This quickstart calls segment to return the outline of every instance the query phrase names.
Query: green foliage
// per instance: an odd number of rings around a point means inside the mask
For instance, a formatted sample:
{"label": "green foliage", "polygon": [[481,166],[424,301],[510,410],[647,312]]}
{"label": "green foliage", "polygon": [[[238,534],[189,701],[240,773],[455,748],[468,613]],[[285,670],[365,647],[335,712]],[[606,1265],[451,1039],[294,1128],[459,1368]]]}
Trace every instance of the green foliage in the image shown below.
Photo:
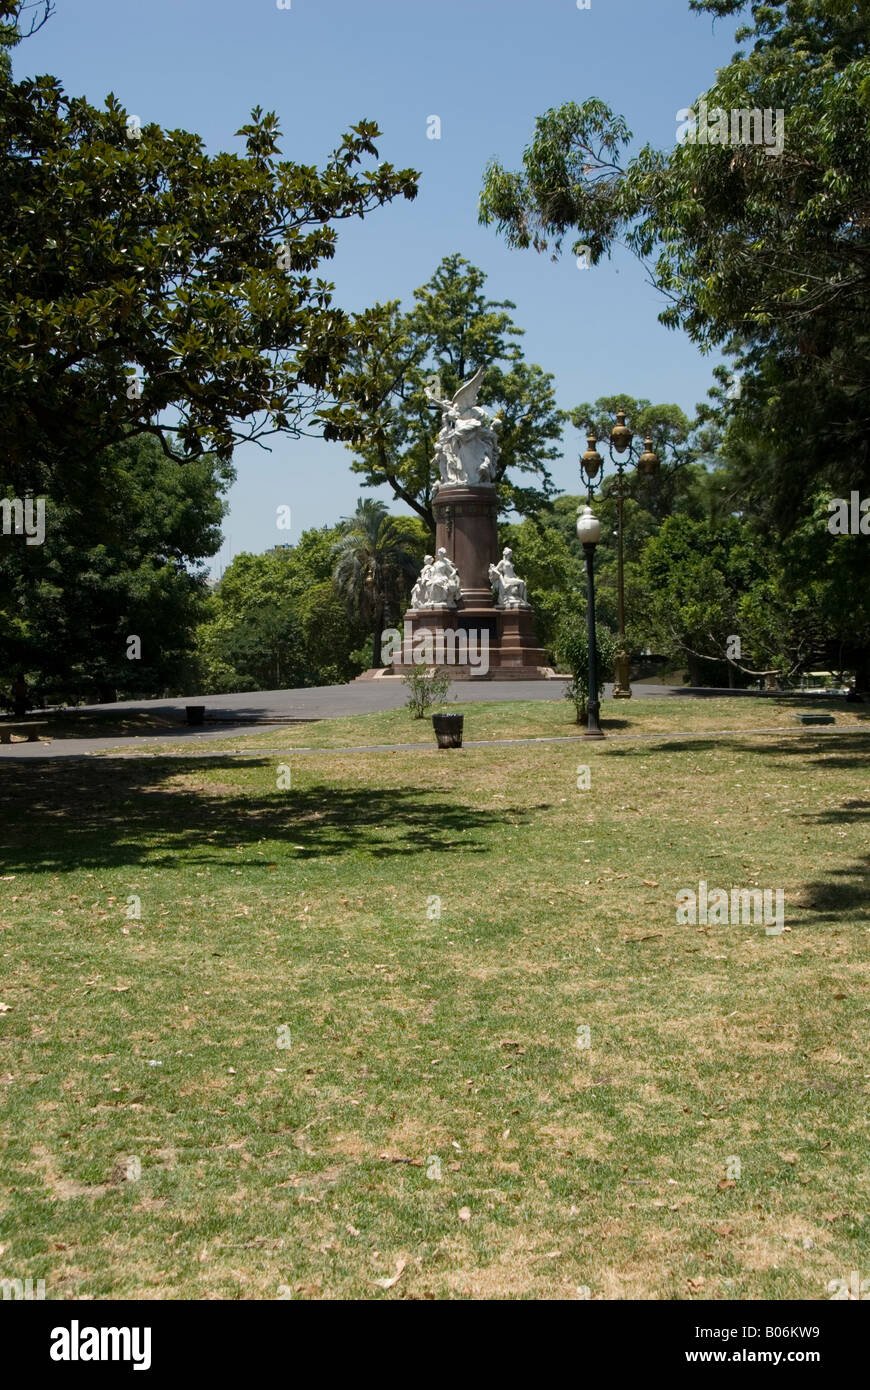
{"label": "green foliage", "polygon": [[[667,152],[645,147],[625,161],[631,135],[624,122],[599,100],[567,104],[540,117],[517,174],[495,163],[486,170],[480,204],[481,221],[494,222],[510,244],[559,251],[568,232],[590,248],[594,264],[621,239],[644,261],[666,301],[660,317],[667,326],[684,328],[701,347],[721,346],[733,359],[740,391],[726,390],[729,369],[715,368],[718,384],[701,419],[724,433],[721,456],[727,467],[707,489],[694,489],[695,517],[707,514],[721,523],[739,505],[753,520],[757,545],[784,548],[778,562],[789,573],[787,538],[814,523],[813,498],[821,487],[842,496],[870,490],[870,329],[870,119],[870,67],[867,8],[840,0],[781,0],[748,6],[737,0],[691,0],[691,9],[722,17],[748,11],[750,18],[736,36],[749,45],[720,70],[703,97],[709,109],[784,112],[784,143],[778,152],[753,144],[678,143]],[[837,559],[822,530],[819,544],[803,547],[814,574],[794,575],[788,592],[777,584],[780,642],[769,631],[761,646],[778,649],[787,666],[801,645],[785,632],[809,595],[826,593],[828,566],[845,554],[854,565],[853,589],[860,593],[866,570],[858,548],[837,547]],[[858,623],[852,641],[855,663],[870,680],[870,647],[857,642]],[[828,611],[807,609],[814,629]],[[701,97],[685,99],[697,112]]]}
{"label": "green foliage", "polygon": [[449,673],[445,670],[417,663],[403,677],[403,683],[408,691],[407,707],[412,710],[414,719],[422,719],[433,705],[441,703],[447,698],[451,683]]}
{"label": "green foliage", "polygon": [[364,663],[354,660],[353,651],[364,638],[364,627],[350,618],[332,581],[333,549],[339,536],[338,528],[304,531],[296,546],[279,547],[260,555],[242,553],[234,558],[210,599],[208,619],[197,632],[198,688],[210,693],[260,689],[289,688],[345,682],[360,673]]}
{"label": "green foliage", "polygon": [[[645,549],[638,571],[643,621],[657,650],[688,663],[692,684],[719,683],[723,677],[738,683],[769,673],[787,678],[819,652],[824,642],[823,614],[788,578],[775,551],[758,544],[751,524],[733,516],[723,523],[698,522],[684,515],[668,519]],[[728,660],[729,638],[740,637],[741,656]]]}
{"label": "green foliage", "polygon": [[[490,301],[484,294],[485,274],[455,253],[444,258],[430,281],[416,291],[414,307],[404,313],[396,300],[360,317],[366,331],[365,340],[348,365],[342,402],[324,413],[333,431],[350,436],[354,471],[364,474],[366,486],[390,485],[395,496],[409,506],[433,533],[432,488],[438,477],[431,464],[441,417],[425,393],[427,383],[445,400],[482,365],[487,367],[479,400],[501,416],[500,453],[495,478],[502,500],[523,512],[535,511],[552,493],[553,487],[547,464],[558,457],[563,415],[556,407],[552,376],[539,367],[525,362],[516,339],[523,335],[511,320],[512,301]],[[361,435],[354,426],[361,412],[367,422]],[[529,486],[521,486],[518,475],[529,475]]]}
{"label": "green foliage", "polygon": [[[534,519],[530,518],[518,524],[504,524],[499,529],[500,545],[513,548],[515,570],[527,582],[529,598],[535,613],[535,626],[539,641],[553,660],[558,630],[566,616],[583,604],[585,592],[584,570],[575,531],[573,547],[569,544],[549,510],[543,510]],[[576,517],[576,504],[572,514],[572,532]]]}
{"label": "green foliage", "polygon": [[[574,704],[578,724],[587,718],[589,695],[589,673],[588,666],[589,648],[587,626],[578,616],[571,616],[564,621],[558,636],[557,651],[560,668],[569,670],[571,679],[566,689],[566,697]],[[618,644],[617,637],[608,627],[596,623],[596,672],[598,680],[598,699],[602,695],[605,682],[612,679]]]}
{"label": "green foliage", "polygon": [[409,525],[405,518],[391,518],[384,503],[369,498],[359,501],[355,514],[340,523],[338,538],[333,545],[335,586],[345,605],[348,615],[372,634],[372,667],[382,667],[381,640],[384,627],[398,618],[419,570],[422,558],[422,547],[419,527]]}
{"label": "green foliage", "polygon": [[[278,118],[257,108],[240,131],[245,153],[206,155],[200,136],[150,123],[130,139],[126,111],[111,93],[102,110],[66,94],[51,75],[15,81],[7,64],[0,66],[0,445],[5,481],[21,496],[26,488],[50,492],[57,504],[86,494],[98,476],[105,447],[151,432],[180,461],[209,449],[228,459],[236,441],[279,431],[299,433],[321,401],[337,390],[344,361],[368,330],[332,304],[332,286],[316,276],[318,264],[334,255],[337,223],[416,192],[416,174],[378,161],[376,124],[364,120],[347,132],[321,170],[280,158]],[[128,396],[129,374],[137,369],[143,380],[141,397]],[[22,7],[4,0],[2,13],[14,19]],[[11,24],[3,31],[4,44],[16,42]]]}
{"label": "green foliage", "polygon": [[[87,500],[61,502],[47,498],[44,545],[27,546],[23,537],[4,537],[0,543],[0,670],[25,669],[29,681],[49,699],[102,701],[174,693],[191,679],[190,650],[196,625],[202,618],[206,602],[205,575],[199,562],[218,551],[225,504],[222,498],[234,472],[210,454],[189,461],[182,467],[165,458],[156,440],[142,436],[106,451],[98,461],[99,482]],[[141,659],[127,659],[129,636],[141,639]]]}

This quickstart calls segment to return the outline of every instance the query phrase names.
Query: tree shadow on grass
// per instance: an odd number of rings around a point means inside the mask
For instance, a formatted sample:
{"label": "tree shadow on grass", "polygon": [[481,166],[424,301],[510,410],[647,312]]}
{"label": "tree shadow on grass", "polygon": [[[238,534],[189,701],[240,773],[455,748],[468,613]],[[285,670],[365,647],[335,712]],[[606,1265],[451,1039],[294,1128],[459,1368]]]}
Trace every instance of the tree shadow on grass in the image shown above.
{"label": "tree shadow on grass", "polygon": [[[845,732],[816,738],[791,736],[747,742],[741,738],[665,740],[660,743],[640,743],[607,750],[608,756],[627,757],[667,750],[701,753],[725,748],[750,758],[756,754],[768,759],[773,755],[782,760],[799,757],[810,765],[828,770],[857,769],[870,774],[870,743],[864,735]],[[850,865],[832,868],[804,886],[800,893],[800,911],[810,914],[813,922],[841,922],[846,918],[870,919],[870,854]],[[806,825],[842,825],[870,822],[870,800],[855,797],[846,799],[840,805],[809,812],[795,812],[795,819]],[[721,775],[722,769],[711,760],[700,758],[692,774]]]}
{"label": "tree shadow on grass", "polygon": [[844,867],[833,868],[826,874],[805,885],[802,891],[800,906],[818,922],[840,922],[847,916],[862,920],[870,920],[870,854],[852,864]]}
{"label": "tree shadow on grass", "polygon": [[[261,854],[245,854],[246,848],[277,840],[299,861],[364,852],[377,860],[426,852],[480,854],[490,848],[493,828],[503,816],[514,822],[528,816],[528,808],[500,807],[497,813],[448,800],[427,786],[394,788],[344,787],[334,783],[279,790],[275,787],[275,758],[207,758],[114,759],[25,762],[5,764],[0,789],[0,858],[5,872],[56,872],[84,868],[174,865],[179,855],[189,864],[224,862],[227,851],[233,851],[233,865],[267,866]],[[268,769],[271,787],[246,791],[231,783],[197,781],[204,773],[236,772]]]}
{"label": "tree shadow on grass", "polygon": [[[817,921],[835,921],[847,914],[870,919],[870,853],[851,865],[833,868],[805,886],[801,896],[801,908],[812,913]],[[870,801],[855,798],[844,801],[841,805],[802,815],[801,820],[807,824],[841,826],[870,822]]]}
{"label": "tree shadow on grass", "polygon": [[[779,731],[771,730],[768,736],[735,733],[726,737],[711,737],[707,736],[676,738],[663,735],[660,742],[655,736],[618,746],[610,745],[606,750],[609,757],[642,757],[654,752],[690,752],[698,754],[726,750],[744,757],[782,755],[791,758],[800,757],[806,762],[834,768],[860,768],[870,772],[870,741],[864,733],[840,732],[814,737],[808,733],[801,736],[799,731],[779,737]],[[696,770],[698,774],[721,775],[722,769],[715,764],[699,758]]]}

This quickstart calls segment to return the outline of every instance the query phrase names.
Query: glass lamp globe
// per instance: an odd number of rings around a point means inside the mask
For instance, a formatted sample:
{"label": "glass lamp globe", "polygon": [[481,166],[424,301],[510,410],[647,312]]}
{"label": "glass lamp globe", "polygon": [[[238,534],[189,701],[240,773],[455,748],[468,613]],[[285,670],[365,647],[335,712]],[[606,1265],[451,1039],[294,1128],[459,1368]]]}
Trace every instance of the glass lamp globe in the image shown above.
{"label": "glass lamp globe", "polygon": [[591,507],[587,504],[578,514],[576,526],[578,539],[584,544],[598,544],[601,534],[601,526],[600,522],[593,512]]}

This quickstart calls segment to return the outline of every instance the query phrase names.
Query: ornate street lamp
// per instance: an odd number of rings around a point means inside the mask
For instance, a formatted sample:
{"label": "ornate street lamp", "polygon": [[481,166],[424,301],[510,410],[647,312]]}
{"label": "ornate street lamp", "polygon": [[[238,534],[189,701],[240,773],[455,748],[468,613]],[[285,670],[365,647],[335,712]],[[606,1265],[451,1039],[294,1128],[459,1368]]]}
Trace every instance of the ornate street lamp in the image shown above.
{"label": "ornate street lamp", "polygon": [[658,470],[660,461],[653,449],[650,437],[645,438],[643,451],[636,459],[632,444],[633,434],[625,422],[625,413],[621,409],[617,413],[617,422],[611,430],[609,444],[610,457],[617,470],[617,518],[618,580],[618,648],[614,662],[614,672],[615,676],[613,694],[614,699],[631,698],[632,693],[629,680],[630,658],[626,647],[624,621],[623,526],[624,472],[629,460],[634,460],[639,471],[647,475],[652,475]]}
{"label": "ornate street lamp", "polygon": [[594,588],[594,553],[601,534],[600,522],[593,512],[591,505],[595,481],[602,471],[603,461],[596,449],[595,435],[590,433],[587,438],[587,449],[580,461],[581,478],[587,488],[588,503],[579,513],[576,526],[578,538],[583,546],[586,562],[587,584],[587,635],[588,671],[587,730],[584,737],[588,739],[601,739],[605,737],[599,722],[600,704],[598,693],[597,647]]}

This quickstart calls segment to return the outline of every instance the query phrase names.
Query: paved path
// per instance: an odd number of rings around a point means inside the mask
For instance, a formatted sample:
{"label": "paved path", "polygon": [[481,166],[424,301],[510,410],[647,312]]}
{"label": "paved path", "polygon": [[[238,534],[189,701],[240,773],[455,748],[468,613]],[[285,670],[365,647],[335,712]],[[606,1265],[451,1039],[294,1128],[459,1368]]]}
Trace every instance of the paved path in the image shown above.
{"label": "paved path", "polygon": [[[179,721],[177,728],[161,728],[143,733],[56,739],[51,743],[0,745],[0,761],[80,756],[117,748],[146,751],[150,743],[172,741],[195,745],[212,740],[264,731],[262,721],[276,723],[331,718],[398,708],[406,703],[407,693],[401,679],[392,678],[313,688],[191,697],[162,701],[134,701],[79,707],[79,713],[142,713]],[[563,699],[565,683],[561,678],[542,681],[466,681],[454,683],[453,693],[461,702],[478,702]],[[719,696],[758,695],[758,691],[736,691],[637,684],[632,687],[634,698],[707,698]],[[234,721],[203,728],[190,728],[184,723],[187,704],[205,705],[207,719]],[[612,685],[605,686],[605,698],[611,698]]]}

